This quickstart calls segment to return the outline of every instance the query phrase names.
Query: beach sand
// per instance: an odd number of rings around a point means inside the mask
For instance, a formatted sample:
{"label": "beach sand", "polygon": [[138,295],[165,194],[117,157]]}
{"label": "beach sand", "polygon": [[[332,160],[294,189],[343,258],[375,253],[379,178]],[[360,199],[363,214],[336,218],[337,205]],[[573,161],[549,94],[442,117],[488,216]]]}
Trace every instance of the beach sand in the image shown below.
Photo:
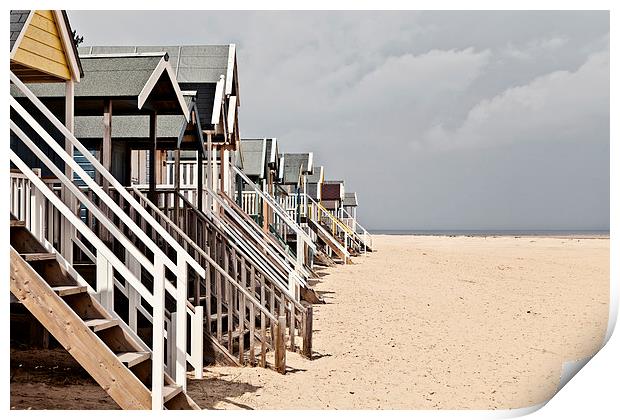
{"label": "beach sand", "polygon": [[[378,252],[355,258],[353,264],[323,270],[315,289],[322,293],[327,303],[314,306],[314,361],[307,360],[294,353],[287,353],[287,364],[293,369],[284,376],[261,368],[209,367],[205,369],[205,380],[188,380],[189,394],[204,408],[232,409],[477,409],[525,407],[545,401],[553,395],[559,382],[562,362],[590,356],[600,348],[607,326],[609,291],[609,238],[375,236],[374,242]],[[67,385],[23,380],[23,373],[11,382],[11,408],[34,408],[56,408],[94,408],[100,400],[99,408],[111,408],[115,405],[97,385],[85,379],[70,399],[61,400],[68,392]]]}

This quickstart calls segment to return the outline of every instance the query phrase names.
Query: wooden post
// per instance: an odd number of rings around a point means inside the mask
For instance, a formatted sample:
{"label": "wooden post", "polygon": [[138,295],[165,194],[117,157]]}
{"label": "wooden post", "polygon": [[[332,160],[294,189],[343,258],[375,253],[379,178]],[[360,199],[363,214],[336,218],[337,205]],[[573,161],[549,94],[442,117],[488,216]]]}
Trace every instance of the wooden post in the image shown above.
{"label": "wooden post", "polygon": [[307,358],[311,360],[312,358],[312,340],[313,318],[313,310],[312,306],[307,306],[302,314],[302,318],[303,330],[302,332],[303,336],[303,340],[302,355]]}
{"label": "wooden post", "polygon": [[203,183],[204,171],[203,164],[204,166],[202,150],[199,150],[197,154],[197,181],[196,185],[197,189],[197,207],[200,211],[204,211],[203,204]]}
{"label": "wooden post", "polygon": [[[215,183],[214,178],[215,174],[214,169],[215,166],[213,161],[214,157],[212,141],[212,135],[209,131],[207,134],[207,185],[209,189],[214,190],[214,185]],[[209,210],[213,211],[212,202],[212,197],[209,195],[207,195],[207,205]]]}
{"label": "wooden post", "polygon": [[156,165],[158,160],[156,156],[157,154],[157,111],[152,111],[149,115],[149,187],[148,196],[151,201],[155,203],[155,196],[157,173]]}
{"label": "wooden post", "polygon": [[286,318],[285,316],[279,316],[278,321],[275,327],[275,341],[274,345],[275,355],[275,368],[278,373],[285,374],[286,370],[286,357],[285,340]]}
{"label": "wooden post", "polygon": [[164,380],[164,321],[165,299],[165,270],[163,262],[159,256],[155,256],[153,279],[154,284],[153,289],[153,321],[152,325],[153,329],[152,340],[152,385],[151,389],[152,403],[152,410],[161,410],[164,406],[163,396]]}
{"label": "wooden post", "polygon": [[177,147],[174,152],[174,188],[175,192],[174,199],[174,219],[173,217],[174,222],[178,227],[179,223],[179,205],[180,183],[181,174],[180,167],[180,149]]}
{"label": "wooden post", "polygon": [[233,194],[230,173],[230,160],[231,154],[229,148],[231,146],[225,146],[224,151],[224,161],[223,165],[224,177],[224,193],[228,195],[229,197],[233,198]]}
{"label": "wooden post", "polygon": [[[127,281],[126,288],[129,302],[128,313],[128,324],[131,330],[137,333],[137,316],[138,312],[137,308],[140,304],[140,295]],[[135,275],[138,280],[141,280],[141,266],[136,258],[126,249],[125,255],[125,259],[127,266],[131,273]]]}
{"label": "wooden post", "polygon": [[114,290],[113,267],[111,263],[99,252],[97,252],[96,259],[96,287],[100,302],[107,311],[114,312]]}
{"label": "wooden post", "polygon": [[203,379],[203,333],[204,311],[204,307],[199,305],[195,305],[195,313],[192,320],[191,345],[191,354],[195,370],[194,375],[195,379]]}
{"label": "wooden post", "polygon": [[[111,172],[111,153],[112,145],[111,147],[112,135],[112,101],[107,99],[104,103],[103,126],[103,135],[101,149],[101,163],[108,172]],[[113,239],[109,231],[105,230],[100,231],[100,236],[104,242],[110,246]],[[102,177],[100,182],[105,193],[109,195],[109,182]],[[105,213],[107,217],[110,217],[109,209],[106,208]]]}
{"label": "wooden post", "polygon": [[[44,196],[37,188],[33,186],[31,192],[31,221],[30,230],[38,240],[42,242],[44,229]],[[35,175],[39,177],[41,176],[41,168],[33,168],[32,170]]]}
{"label": "wooden post", "polygon": [[227,168],[227,165],[225,161],[227,157],[227,154],[223,145],[220,149],[220,180],[219,191],[224,192],[222,193],[227,193],[226,177],[225,172]]}
{"label": "wooden post", "polygon": [[[75,234],[75,229],[66,218],[62,218],[62,226],[61,253],[65,259],[69,264],[73,264],[73,238]],[[65,82],[65,127],[73,134],[74,132],[74,80],[69,80]],[[62,202],[69,206],[72,212],[76,211],[77,204],[76,200],[64,186],[61,191]],[[73,157],[73,146],[69,139],[65,137],[65,150],[69,156]],[[65,174],[71,181],[73,178],[73,173],[70,167],[66,163],[65,168]]]}
{"label": "wooden post", "polygon": [[175,345],[177,350],[176,357],[175,381],[177,385],[181,385],[185,392],[186,388],[186,376],[187,332],[187,316],[186,312],[187,290],[187,263],[183,256],[177,256],[177,282],[176,286],[177,290],[176,303],[176,330],[175,335],[176,341]]}

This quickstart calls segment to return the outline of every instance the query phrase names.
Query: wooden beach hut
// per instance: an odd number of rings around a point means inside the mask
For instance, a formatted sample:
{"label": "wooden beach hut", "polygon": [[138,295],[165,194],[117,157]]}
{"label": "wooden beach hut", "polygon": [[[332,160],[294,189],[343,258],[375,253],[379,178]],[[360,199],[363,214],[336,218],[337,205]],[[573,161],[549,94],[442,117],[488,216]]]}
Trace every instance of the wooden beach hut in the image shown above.
{"label": "wooden beach hut", "polygon": [[234,155],[239,143],[239,132],[238,113],[240,101],[236,51],[235,43],[230,45],[156,46],[92,46],[79,48],[80,54],[120,54],[165,52],[170,58],[170,62],[174,73],[182,90],[196,92],[196,105],[200,118],[199,122],[207,145],[207,179],[213,191],[222,191],[230,196],[233,192],[229,168],[235,159]]}
{"label": "wooden beach hut", "polygon": [[321,204],[332,213],[336,217],[340,219],[342,215],[341,213],[342,206],[345,196],[345,190],[344,181],[340,180],[326,180],[322,185],[321,200]]}

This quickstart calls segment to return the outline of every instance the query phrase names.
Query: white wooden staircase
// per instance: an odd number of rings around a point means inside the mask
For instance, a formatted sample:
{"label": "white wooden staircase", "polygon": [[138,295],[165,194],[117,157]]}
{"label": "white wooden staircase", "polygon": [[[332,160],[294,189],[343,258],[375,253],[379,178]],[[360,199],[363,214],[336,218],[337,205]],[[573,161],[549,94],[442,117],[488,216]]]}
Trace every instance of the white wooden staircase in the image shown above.
{"label": "white wooden staircase", "polygon": [[[115,369],[122,364],[146,371],[139,377],[149,390],[147,402],[143,394],[137,408],[176,408],[177,393],[186,389],[186,371],[188,363],[201,378],[203,361],[202,346],[203,310],[187,302],[187,285],[189,276],[205,277],[204,269],[158,224],[17,77],[11,73],[11,81],[37,110],[66,140],[69,150],[76,149],[89,159],[103,183],[103,187],[88,175],[38,121],[13,96],[8,97],[12,112],[10,127],[17,140],[58,180],[60,197],[11,149],[9,153],[10,160],[22,177],[11,178],[11,203],[13,216],[22,222],[12,222],[12,229],[31,234],[31,239],[21,243],[12,241],[11,266],[11,280],[13,293],[39,320],[68,349],[96,346],[101,354],[106,354],[101,345],[88,333],[81,334],[74,338],[88,340],[80,345],[58,328],[57,321],[53,319],[59,310],[73,320],[71,325],[81,332],[98,328],[97,335],[105,337],[118,330],[121,338],[106,342],[115,358],[100,359],[96,366],[85,367],[100,383],[107,384],[108,374],[94,371]],[[88,284],[72,266],[74,242],[95,266],[96,277],[93,284]],[[36,276],[36,264],[54,264],[53,258],[67,274],[61,283],[46,274]],[[138,226],[109,194],[113,190],[120,192],[129,210],[143,215],[147,229]],[[123,291],[129,302],[129,315],[123,320],[115,312],[115,290]],[[148,346],[138,333],[138,314],[149,324]],[[175,251],[166,254],[145,230],[158,235]],[[48,240],[50,231],[60,229],[63,240],[58,249]],[[78,300],[89,308],[97,308],[94,313],[82,313],[66,302]],[[77,214],[80,206],[95,224],[86,224]],[[128,236],[136,237],[142,245],[138,246]],[[71,171],[83,186],[77,186]],[[187,397],[187,407],[196,408]],[[75,357],[81,363],[86,363],[82,356]],[[54,215],[52,221],[45,222],[48,215]],[[130,408],[132,403],[118,405]],[[132,391],[120,386],[127,394]],[[64,171],[57,165],[62,161]],[[149,278],[145,284],[142,274]],[[46,304],[57,309],[51,311]]]}

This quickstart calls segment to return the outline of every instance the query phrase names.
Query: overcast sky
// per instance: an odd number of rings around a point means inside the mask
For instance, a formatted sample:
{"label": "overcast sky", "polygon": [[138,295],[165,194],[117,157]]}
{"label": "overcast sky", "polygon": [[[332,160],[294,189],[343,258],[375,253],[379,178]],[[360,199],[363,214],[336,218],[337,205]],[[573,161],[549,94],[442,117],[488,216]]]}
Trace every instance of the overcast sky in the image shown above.
{"label": "overcast sky", "polygon": [[327,179],[345,179],[347,191],[358,191],[360,220],[370,229],[609,229],[609,13],[603,12],[116,12],[70,11],[71,26],[84,36],[84,45],[237,44],[240,87],[240,127],[242,136],[278,137],[282,152],[314,152],[316,164],[324,165]]}

